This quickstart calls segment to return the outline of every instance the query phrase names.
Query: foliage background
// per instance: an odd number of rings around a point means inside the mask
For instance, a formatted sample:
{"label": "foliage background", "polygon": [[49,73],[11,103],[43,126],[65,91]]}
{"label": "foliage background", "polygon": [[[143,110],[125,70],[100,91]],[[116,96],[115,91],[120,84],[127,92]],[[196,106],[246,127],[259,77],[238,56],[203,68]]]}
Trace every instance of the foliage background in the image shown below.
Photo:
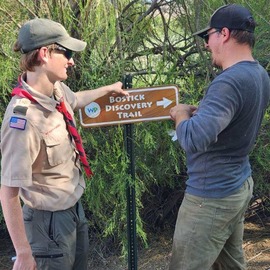
{"label": "foliage background", "polygon": [[[110,0],[12,0],[0,2],[0,86],[0,123],[3,117],[6,106],[10,98],[10,91],[15,84],[19,73],[19,55],[12,52],[12,47],[16,39],[19,28],[24,22],[35,17],[50,18],[63,24],[71,35],[87,42],[87,50],[74,56],[76,67],[70,71],[67,83],[73,90],[91,89],[120,80],[127,74],[133,75],[133,87],[173,84],[178,84],[180,91],[180,102],[198,104],[208,84],[218,72],[211,65],[208,54],[204,50],[202,40],[192,38],[192,33],[205,26],[214,10],[223,4],[234,3],[242,4],[251,10],[258,24],[256,32],[257,40],[254,55],[269,72],[269,24],[270,2],[266,0],[247,0],[231,1],[209,0]],[[174,128],[172,121],[159,121],[134,124],[135,164],[136,179],[135,183],[137,214],[137,232],[142,244],[147,245],[148,232],[156,232],[174,225],[178,207],[181,201],[185,185],[186,174],[184,154],[177,142],[173,142],[167,132]],[[83,200],[89,221],[91,236],[102,248],[112,246],[123,254],[127,252],[126,225],[126,188],[131,179],[127,169],[129,164],[124,145],[124,126],[111,126],[101,128],[81,129],[86,149],[95,175],[88,184]],[[265,206],[269,205],[270,148],[269,143],[269,111],[267,111],[260,134],[250,158],[254,172],[255,186],[255,195],[261,199]],[[5,230],[5,225],[0,211],[0,227]]]}

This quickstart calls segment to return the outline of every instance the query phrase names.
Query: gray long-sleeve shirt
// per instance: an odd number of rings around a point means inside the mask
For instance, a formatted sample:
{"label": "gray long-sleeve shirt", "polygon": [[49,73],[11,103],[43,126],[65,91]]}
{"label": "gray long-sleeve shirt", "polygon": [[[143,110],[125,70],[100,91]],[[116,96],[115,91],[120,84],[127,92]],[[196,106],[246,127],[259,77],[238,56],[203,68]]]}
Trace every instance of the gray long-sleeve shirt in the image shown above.
{"label": "gray long-sleeve shirt", "polygon": [[177,128],[177,135],[179,143],[185,151],[187,156],[188,181],[186,191],[191,194],[203,197],[218,198],[229,196],[241,187],[246,178],[251,175],[251,170],[248,156],[254,144],[267,106],[269,101],[270,91],[270,82],[267,72],[256,62],[244,61],[236,64],[225,70],[213,80],[199,106],[197,111],[193,117],[180,123]]}

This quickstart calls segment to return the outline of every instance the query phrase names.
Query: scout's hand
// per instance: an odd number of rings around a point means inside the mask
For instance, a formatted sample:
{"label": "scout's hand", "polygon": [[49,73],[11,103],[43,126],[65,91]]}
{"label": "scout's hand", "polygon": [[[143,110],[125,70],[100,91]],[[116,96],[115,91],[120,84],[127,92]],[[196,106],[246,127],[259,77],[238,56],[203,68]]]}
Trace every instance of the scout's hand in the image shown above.
{"label": "scout's hand", "polygon": [[123,96],[128,96],[129,94],[128,92],[122,89],[123,84],[121,82],[117,82],[108,86],[110,91],[109,93],[114,96],[118,95]]}
{"label": "scout's hand", "polygon": [[37,270],[37,266],[35,261],[32,255],[32,254],[27,255],[26,253],[25,255],[17,256],[15,261],[14,263],[13,270]]}

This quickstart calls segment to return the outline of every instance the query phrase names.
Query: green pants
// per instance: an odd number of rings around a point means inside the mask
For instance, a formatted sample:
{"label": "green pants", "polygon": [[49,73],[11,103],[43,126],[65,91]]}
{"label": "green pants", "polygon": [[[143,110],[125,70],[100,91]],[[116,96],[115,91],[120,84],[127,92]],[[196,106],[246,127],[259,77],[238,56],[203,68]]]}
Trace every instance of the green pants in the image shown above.
{"label": "green pants", "polygon": [[244,215],[252,196],[253,188],[253,179],[249,177],[238,192],[228,197],[218,199],[197,197],[189,194],[186,194],[180,207],[177,220],[174,234],[172,256],[169,270],[242,270],[246,269],[244,256],[242,247],[244,227]]}
{"label": "green pants", "polygon": [[37,264],[38,270],[57,270],[61,269],[70,270],[86,270],[88,261],[89,240],[88,231],[88,226],[81,203],[79,202],[72,207],[66,210],[53,212],[47,211],[43,211],[30,208],[26,205],[23,206],[24,223],[25,223],[27,237]]}

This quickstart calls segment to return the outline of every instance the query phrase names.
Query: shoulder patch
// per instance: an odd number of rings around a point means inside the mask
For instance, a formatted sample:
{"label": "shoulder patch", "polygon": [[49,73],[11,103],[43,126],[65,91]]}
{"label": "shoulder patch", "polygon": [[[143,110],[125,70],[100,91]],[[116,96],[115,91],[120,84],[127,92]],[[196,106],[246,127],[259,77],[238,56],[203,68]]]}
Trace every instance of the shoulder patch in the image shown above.
{"label": "shoulder patch", "polygon": [[26,119],[18,117],[14,117],[14,116],[10,118],[9,127],[12,128],[18,129],[21,130],[25,130],[26,125],[27,121]]}
{"label": "shoulder patch", "polygon": [[26,114],[28,107],[31,103],[31,101],[29,99],[24,98],[17,100],[17,101],[14,107],[13,112],[13,113],[17,114],[26,115]]}

